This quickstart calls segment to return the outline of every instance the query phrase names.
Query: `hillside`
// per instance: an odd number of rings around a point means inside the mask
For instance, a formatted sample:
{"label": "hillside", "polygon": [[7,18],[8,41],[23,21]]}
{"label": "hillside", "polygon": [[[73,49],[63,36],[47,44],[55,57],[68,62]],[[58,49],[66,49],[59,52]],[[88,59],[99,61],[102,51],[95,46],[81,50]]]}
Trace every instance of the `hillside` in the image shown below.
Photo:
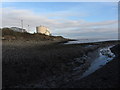
{"label": "hillside", "polygon": [[27,32],[16,32],[12,30],[9,28],[3,28],[2,31],[2,40],[12,41],[15,40],[13,41],[17,40],[28,41],[68,41],[68,39],[66,39],[61,36],[48,36],[43,34],[37,33],[32,34]]}

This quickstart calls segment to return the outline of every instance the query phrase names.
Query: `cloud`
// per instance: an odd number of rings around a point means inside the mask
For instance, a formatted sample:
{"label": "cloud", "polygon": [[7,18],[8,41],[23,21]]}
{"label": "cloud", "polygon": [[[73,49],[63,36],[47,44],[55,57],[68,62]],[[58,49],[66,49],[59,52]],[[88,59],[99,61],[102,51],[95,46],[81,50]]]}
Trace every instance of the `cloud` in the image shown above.
{"label": "cloud", "polygon": [[[50,27],[51,32],[59,35],[60,34],[66,35],[67,34],[77,34],[92,33],[94,32],[99,33],[116,32],[118,31],[117,28],[118,21],[116,20],[112,20],[97,22],[89,22],[81,19],[75,20],[71,20],[70,18],[66,18],[72,16],[76,17],[82,15],[80,16],[84,16],[82,14],[78,14],[76,13],[72,14],[72,12],[68,11],[64,11],[52,13],[38,13],[36,14],[35,12],[25,9],[20,9],[12,8],[8,7],[10,8],[3,8],[2,10],[2,14],[1,13],[0,15],[2,15],[2,23],[2,27],[9,27],[14,26],[21,27],[21,20],[24,20],[24,28],[26,28],[29,32],[35,32],[35,30],[36,26],[43,25]],[[28,25],[30,25],[30,29],[28,30]],[[53,18],[56,16],[58,18]]]}

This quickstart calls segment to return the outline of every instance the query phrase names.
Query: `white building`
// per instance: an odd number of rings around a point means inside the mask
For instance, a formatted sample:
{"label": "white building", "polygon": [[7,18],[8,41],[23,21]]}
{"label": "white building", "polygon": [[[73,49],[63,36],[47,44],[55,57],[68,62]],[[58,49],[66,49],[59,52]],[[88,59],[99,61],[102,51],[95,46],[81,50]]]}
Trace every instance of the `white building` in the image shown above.
{"label": "white building", "polygon": [[51,35],[48,28],[44,26],[37,26],[36,28],[36,32],[39,33],[47,35]]}
{"label": "white building", "polygon": [[12,27],[10,28],[14,31],[21,32],[26,32],[26,30],[21,28],[16,27]]}

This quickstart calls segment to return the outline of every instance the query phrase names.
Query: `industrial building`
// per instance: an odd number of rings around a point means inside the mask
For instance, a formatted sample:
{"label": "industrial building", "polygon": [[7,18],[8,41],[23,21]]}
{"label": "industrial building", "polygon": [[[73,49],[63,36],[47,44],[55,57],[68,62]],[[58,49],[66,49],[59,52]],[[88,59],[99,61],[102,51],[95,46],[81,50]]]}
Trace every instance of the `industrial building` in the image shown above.
{"label": "industrial building", "polygon": [[47,35],[51,35],[50,31],[49,33],[49,28],[48,28],[44,26],[37,26],[36,28],[36,32],[39,33]]}
{"label": "industrial building", "polygon": [[14,31],[21,32],[26,32],[26,30],[21,28],[16,27],[12,27],[10,28]]}

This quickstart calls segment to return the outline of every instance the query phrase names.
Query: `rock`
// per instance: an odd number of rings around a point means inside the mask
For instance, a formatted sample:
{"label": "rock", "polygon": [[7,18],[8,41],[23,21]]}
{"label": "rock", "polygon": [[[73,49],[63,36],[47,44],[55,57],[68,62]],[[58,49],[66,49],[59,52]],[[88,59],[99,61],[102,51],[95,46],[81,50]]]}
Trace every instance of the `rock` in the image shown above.
{"label": "rock", "polygon": [[111,47],[111,51],[117,56],[120,56],[120,44],[117,45],[112,48]]}

